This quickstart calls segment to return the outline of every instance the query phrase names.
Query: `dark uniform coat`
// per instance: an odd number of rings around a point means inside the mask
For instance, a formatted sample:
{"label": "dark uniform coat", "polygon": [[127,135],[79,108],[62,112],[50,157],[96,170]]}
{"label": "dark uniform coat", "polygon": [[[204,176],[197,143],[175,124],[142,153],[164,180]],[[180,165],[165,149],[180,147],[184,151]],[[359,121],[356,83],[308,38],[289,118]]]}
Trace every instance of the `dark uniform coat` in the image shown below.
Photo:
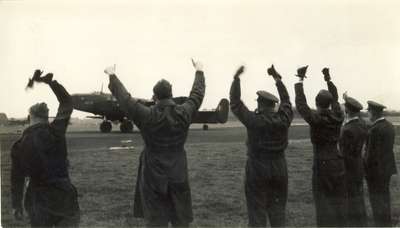
{"label": "dark uniform coat", "polygon": [[346,199],[345,176],[345,170],[343,156],[339,153],[337,145],[339,138],[341,125],[344,119],[344,115],[338,102],[337,89],[333,83],[329,80],[328,88],[333,97],[332,109],[327,109],[319,111],[315,111],[310,109],[307,103],[303,88],[303,83],[299,83],[295,84],[296,99],[295,100],[297,109],[300,114],[310,126],[310,131],[311,141],[313,145],[314,158],[313,173],[313,192],[316,208],[317,226],[343,226],[346,219]]}
{"label": "dark uniform coat", "polygon": [[365,165],[366,176],[371,204],[375,223],[376,226],[392,226],[391,215],[391,206],[389,186],[391,176],[397,173],[393,149],[395,136],[395,131],[393,126],[390,122],[383,118],[380,118],[374,122],[368,131],[368,136],[365,157],[364,159]]}
{"label": "dark uniform coat", "polygon": [[205,83],[204,76],[202,71],[197,71],[192,89],[189,97],[187,101],[181,105],[176,105],[172,99],[165,99],[161,100],[153,106],[147,107],[141,104],[130,95],[115,75],[111,75],[109,88],[117,99],[121,107],[134,122],[138,127],[144,140],[145,146],[140,158],[140,163],[138,173],[134,206],[134,215],[138,217],[144,217],[146,221],[147,225],[167,226],[169,221],[174,225],[187,225],[193,220],[191,202],[191,197],[188,179],[188,172],[186,154],[184,147],[192,117],[194,116],[201,104],[205,93]]}
{"label": "dark uniform coat", "polygon": [[276,82],[281,101],[278,112],[266,112],[262,113],[249,111],[241,99],[240,82],[240,78],[235,78],[232,84],[230,92],[230,103],[232,111],[237,117],[247,128],[247,157],[245,187],[249,220],[249,226],[266,226],[266,216],[268,215],[271,226],[285,226],[285,209],[287,198],[287,186],[288,182],[287,169],[284,151],[288,144],[288,129],[293,118],[293,113],[288,93],[285,86],[280,80]]}
{"label": "dark uniform coat", "polygon": [[362,151],[364,147],[368,132],[367,127],[364,121],[358,117],[354,117],[354,118],[347,120],[342,127],[339,142],[340,150],[344,157],[346,170],[346,181],[348,200],[348,226],[356,226],[361,227],[366,226],[366,212],[364,198],[363,186],[364,170],[362,158]]}
{"label": "dark uniform coat", "polygon": [[56,118],[50,123],[41,123],[30,126],[23,133],[21,138],[13,145],[11,153],[12,160],[11,179],[11,188],[13,208],[22,208],[22,203],[25,176],[30,178],[25,198],[25,207],[29,214],[32,226],[76,226],[79,222],[79,207],[77,199],[77,192],[75,188],[71,183],[69,179],[67,153],[65,134],[71,114],[73,110],[71,97],[61,84],[59,84],[55,81],[51,81],[50,86],[60,103]]}

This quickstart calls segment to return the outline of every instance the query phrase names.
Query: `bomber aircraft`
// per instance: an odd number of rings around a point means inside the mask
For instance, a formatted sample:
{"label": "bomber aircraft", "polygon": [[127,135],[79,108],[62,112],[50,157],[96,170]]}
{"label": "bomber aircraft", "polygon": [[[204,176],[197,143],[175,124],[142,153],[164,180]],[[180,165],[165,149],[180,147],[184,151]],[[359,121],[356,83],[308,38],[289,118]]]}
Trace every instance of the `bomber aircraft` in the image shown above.
{"label": "bomber aircraft", "polygon": [[[120,108],[116,99],[112,94],[100,92],[93,92],[95,93],[77,94],[72,95],[74,109],[85,112],[88,112],[94,114],[94,116],[87,116],[87,118],[102,119],[103,121],[100,125],[100,131],[106,133],[112,131],[112,126],[111,122],[119,122],[121,132],[125,133],[132,132],[134,127],[131,119],[128,119],[124,112]],[[229,106],[229,101],[226,99],[221,99],[216,109],[209,111],[198,111],[194,118],[192,119],[192,123],[199,123],[203,124],[203,130],[208,130],[208,123],[226,123],[228,118]],[[147,106],[150,106],[155,104],[154,100],[149,100],[137,98],[139,102]],[[174,97],[173,99],[177,104],[181,104],[186,101],[187,97]]]}

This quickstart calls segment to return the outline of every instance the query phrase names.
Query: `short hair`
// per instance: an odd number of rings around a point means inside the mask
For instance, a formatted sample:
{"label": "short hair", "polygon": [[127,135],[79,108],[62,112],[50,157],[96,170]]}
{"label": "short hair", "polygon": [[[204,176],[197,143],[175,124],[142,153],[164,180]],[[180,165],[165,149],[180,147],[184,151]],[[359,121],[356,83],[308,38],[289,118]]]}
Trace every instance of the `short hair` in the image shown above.
{"label": "short hair", "polygon": [[172,86],[167,80],[163,79],[161,79],[161,80],[157,82],[155,86],[153,88],[153,92],[155,96],[159,99],[171,98],[172,96]]}
{"label": "short hair", "polygon": [[48,119],[49,114],[49,110],[46,103],[42,102],[43,103],[38,103],[31,106],[29,110],[29,114],[32,116],[44,119]]}
{"label": "short hair", "polygon": [[258,97],[257,100],[257,102],[264,106],[271,107],[275,107],[276,103],[276,102],[270,100],[264,99],[260,97]]}
{"label": "short hair", "polygon": [[322,108],[329,108],[333,100],[333,96],[332,95],[329,91],[325,90],[320,90],[320,91],[316,97],[316,105]]}

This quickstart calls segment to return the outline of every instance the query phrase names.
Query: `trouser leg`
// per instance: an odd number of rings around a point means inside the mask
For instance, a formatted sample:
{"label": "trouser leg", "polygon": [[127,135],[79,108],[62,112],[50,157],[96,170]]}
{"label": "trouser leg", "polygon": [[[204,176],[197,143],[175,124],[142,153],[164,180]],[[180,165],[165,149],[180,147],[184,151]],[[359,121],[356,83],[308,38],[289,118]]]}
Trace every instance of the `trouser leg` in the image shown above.
{"label": "trouser leg", "polygon": [[258,170],[254,167],[250,161],[247,161],[246,167],[245,188],[245,192],[247,205],[248,219],[248,227],[266,227],[266,182],[262,177],[262,173],[258,173]]}
{"label": "trouser leg", "polygon": [[386,178],[378,177],[371,177],[367,179],[369,193],[369,197],[372,209],[374,220],[375,226],[392,226],[391,215],[391,210],[390,193],[389,189],[390,177]]}
{"label": "trouser leg", "polygon": [[56,225],[56,227],[69,227],[67,228],[79,227],[80,221],[80,214],[78,211],[75,215],[67,217],[64,217],[60,218]]}
{"label": "trouser leg", "polygon": [[287,175],[282,177],[278,177],[274,178],[270,181],[268,181],[267,200],[267,211],[271,227],[280,227],[285,226],[285,212],[287,199],[288,183],[288,179]]}
{"label": "trouser leg", "polygon": [[145,223],[147,227],[168,227],[169,218],[168,209],[169,211],[168,202],[166,196],[153,190],[145,185],[144,183],[140,183],[140,195],[144,213]]}
{"label": "trouser leg", "polygon": [[321,193],[320,181],[317,175],[314,170],[312,181],[312,189],[314,202],[316,215],[316,222],[318,227],[323,226],[325,226],[326,220],[326,213],[328,213],[327,208],[324,206],[326,205],[324,196],[322,192]]}
{"label": "trouser leg", "polygon": [[321,176],[313,175],[313,192],[315,204],[317,225],[323,227],[328,226],[345,226],[346,216],[347,211],[346,209],[347,205],[346,196],[345,190],[344,177],[336,177],[336,182],[327,176]]}
{"label": "trouser leg", "polygon": [[170,200],[170,220],[173,227],[189,227],[189,224],[193,221],[193,217],[191,199],[191,192],[190,187],[188,181],[181,183],[170,183],[168,193]]}
{"label": "trouser leg", "polygon": [[363,183],[362,179],[360,180],[353,180],[349,179],[347,183],[348,199],[348,221],[347,225],[349,226],[358,227],[364,227],[367,225],[366,218],[366,211],[364,197],[363,187]]}
{"label": "trouser leg", "polygon": [[251,227],[265,227],[266,225],[266,199],[264,193],[259,190],[255,189],[247,184],[245,188],[245,190],[247,205],[249,225]]}
{"label": "trouser leg", "polygon": [[315,161],[315,165],[313,171],[313,191],[316,209],[317,226],[345,226],[347,217],[347,196],[344,167],[344,162],[340,159],[336,159],[332,160],[323,160]]}
{"label": "trouser leg", "polygon": [[333,226],[339,227],[343,227],[347,225],[347,205],[348,207],[347,198],[347,191],[346,187],[345,176],[343,175],[339,175],[341,176],[332,176],[329,180],[331,188],[328,193],[330,207],[332,207],[333,213],[332,212],[332,217],[330,219],[331,223],[329,223]]}
{"label": "trouser leg", "polygon": [[47,213],[40,211],[35,211],[30,215],[30,219],[31,227],[52,227],[53,225],[53,221],[51,221],[51,216]]}

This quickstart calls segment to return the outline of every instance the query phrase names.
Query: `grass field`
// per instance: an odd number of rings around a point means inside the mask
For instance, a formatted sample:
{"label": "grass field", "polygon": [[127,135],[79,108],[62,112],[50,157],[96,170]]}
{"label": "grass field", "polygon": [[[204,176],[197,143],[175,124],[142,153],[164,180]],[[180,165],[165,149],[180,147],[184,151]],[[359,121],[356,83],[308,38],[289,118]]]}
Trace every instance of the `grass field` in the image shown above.
{"label": "grass field", "polygon": [[[139,154],[143,147],[143,143],[139,133],[127,134],[114,133],[104,134],[93,132],[71,132],[67,134],[69,154],[71,178],[79,193],[79,199],[82,216],[81,225],[95,227],[142,226],[144,221],[132,218],[132,208]],[[193,226],[247,226],[247,218],[243,184],[246,155],[245,142],[246,132],[242,127],[212,128],[208,131],[194,129],[190,131],[186,146],[192,195],[194,218]],[[311,190],[312,147],[308,135],[308,127],[302,126],[293,126],[290,130],[290,142],[286,153],[289,175],[289,193],[287,207],[287,225],[292,226],[315,226],[315,215]],[[15,222],[11,216],[10,199],[10,160],[9,149],[12,143],[18,136],[17,134],[0,134],[1,150],[1,222],[4,227],[27,225],[27,219],[22,222]],[[391,186],[393,215],[397,221],[400,215],[400,180],[397,175],[392,178]],[[399,165],[400,153],[400,133],[396,138],[395,155]],[[132,140],[124,145],[133,146],[133,149],[110,150],[109,148],[121,146],[123,140]],[[371,212],[368,200],[366,200],[368,210],[369,222],[371,222]]]}

